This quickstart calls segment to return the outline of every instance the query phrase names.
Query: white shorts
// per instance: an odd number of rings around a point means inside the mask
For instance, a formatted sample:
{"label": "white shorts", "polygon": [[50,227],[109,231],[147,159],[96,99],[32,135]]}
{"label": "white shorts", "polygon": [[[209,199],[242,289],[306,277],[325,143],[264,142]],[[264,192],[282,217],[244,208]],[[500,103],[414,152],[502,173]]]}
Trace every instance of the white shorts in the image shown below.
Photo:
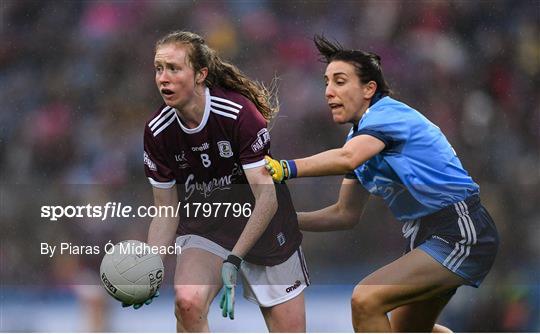
{"label": "white shorts", "polygon": [[[266,266],[253,264],[246,261],[243,262],[240,271],[244,289],[244,297],[262,307],[271,307],[292,299],[297,296],[310,284],[309,275],[301,247],[284,262],[274,266]],[[183,249],[196,248],[205,250],[224,259],[231,253],[226,249],[214,242],[198,235],[185,235],[177,238],[176,244]]]}

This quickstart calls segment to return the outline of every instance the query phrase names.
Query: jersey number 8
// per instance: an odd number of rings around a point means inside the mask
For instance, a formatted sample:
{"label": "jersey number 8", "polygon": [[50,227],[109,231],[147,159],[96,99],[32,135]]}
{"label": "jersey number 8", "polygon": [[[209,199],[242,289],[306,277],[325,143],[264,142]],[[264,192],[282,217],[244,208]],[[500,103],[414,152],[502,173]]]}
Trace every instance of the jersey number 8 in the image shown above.
{"label": "jersey number 8", "polygon": [[205,153],[201,154],[200,156],[204,167],[207,168],[211,165],[211,162],[209,158],[209,155]]}

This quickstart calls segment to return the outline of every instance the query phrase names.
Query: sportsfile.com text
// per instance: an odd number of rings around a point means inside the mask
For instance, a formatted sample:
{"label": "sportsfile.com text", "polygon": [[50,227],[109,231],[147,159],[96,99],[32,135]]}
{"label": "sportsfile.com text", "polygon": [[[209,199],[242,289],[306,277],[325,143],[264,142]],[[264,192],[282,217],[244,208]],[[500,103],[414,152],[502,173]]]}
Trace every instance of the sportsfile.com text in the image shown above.
{"label": "sportsfile.com text", "polygon": [[202,217],[207,218],[227,218],[250,217],[252,209],[251,203],[204,203],[194,202],[184,203],[180,202],[175,206],[138,206],[134,209],[132,205],[124,205],[119,202],[108,202],[104,205],[94,205],[90,204],[82,205],[47,205],[41,206],[41,218],[45,218],[51,221],[56,221],[61,218],[97,218],[103,221],[110,218],[133,218],[178,217],[182,216],[190,218]]}

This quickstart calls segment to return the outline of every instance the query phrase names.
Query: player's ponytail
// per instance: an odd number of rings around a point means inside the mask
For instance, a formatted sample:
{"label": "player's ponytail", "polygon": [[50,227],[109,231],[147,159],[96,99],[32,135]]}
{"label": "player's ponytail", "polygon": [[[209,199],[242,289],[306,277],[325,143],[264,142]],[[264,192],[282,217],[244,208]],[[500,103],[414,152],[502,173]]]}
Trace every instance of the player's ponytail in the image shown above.
{"label": "player's ponytail", "polygon": [[270,121],[279,110],[279,105],[276,93],[276,80],[273,81],[269,88],[259,82],[252,80],[242,73],[236,66],[221,59],[214,50],[207,46],[210,55],[208,65],[209,71],[206,81],[208,87],[216,86],[232,90],[238,92],[246,97],[254,103],[259,111],[267,121]]}
{"label": "player's ponytail", "polygon": [[270,121],[279,110],[279,105],[277,97],[277,89],[276,80],[273,81],[269,88],[258,82],[250,79],[239,70],[236,66],[221,59],[215,51],[207,45],[202,37],[191,32],[181,31],[174,31],[165,36],[156,43],[156,49],[164,44],[177,43],[185,44],[190,46],[190,51],[187,58],[196,72],[205,67],[208,67],[208,74],[205,80],[205,85],[210,88],[215,87],[219,87],[235,91],[243,95],[256,105],[255,106],[267,121]]}

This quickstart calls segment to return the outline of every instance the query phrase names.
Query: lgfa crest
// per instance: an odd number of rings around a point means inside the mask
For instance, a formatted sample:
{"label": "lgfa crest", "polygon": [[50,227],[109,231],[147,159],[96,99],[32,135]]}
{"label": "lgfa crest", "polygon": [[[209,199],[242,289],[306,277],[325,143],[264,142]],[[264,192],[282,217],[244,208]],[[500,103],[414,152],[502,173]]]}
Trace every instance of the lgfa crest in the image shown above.
{"label": "lgfa crest", "polygon": [[233,156],[233,152],[229,141],[220,141],[218,142],[217,143],[218,147],[220,156],[226,158],[232,157]]}

